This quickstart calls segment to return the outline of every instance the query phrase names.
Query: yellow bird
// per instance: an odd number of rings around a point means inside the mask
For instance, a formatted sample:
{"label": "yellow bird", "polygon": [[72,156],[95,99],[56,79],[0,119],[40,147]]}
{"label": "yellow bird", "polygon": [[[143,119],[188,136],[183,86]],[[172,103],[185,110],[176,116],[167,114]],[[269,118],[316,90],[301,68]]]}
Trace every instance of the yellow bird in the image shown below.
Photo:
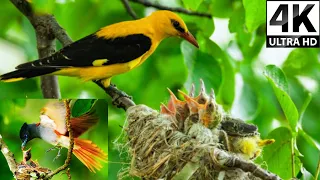
{"label": "yellow bird", "polygon": [[276,141],[273,139],[268,139],[262,140],[260,137],[260,135],[254,135],[256,136],[247,137],[243,137],[229,136],[229,142],[231,146],[231,151],[236,153],[237,154],[241,157],[247,160],[252,160],[256,158],[260,155],[262,151],[264,146],[274,143]]}
{"label": "yellow bird", "polygon": [[15,71],[4,74],[0,76],[0,80],[6,82],[12,82],[43,75],[59,75],[79,77],[84,81],[95,80],[101,80],[105,87],[109,87],[111,77],[120,74],[127,72],[141,65],[155,50],[161,41],[166,38],[172,36],[177,36],[185,39],[198,48],[199,46],[193,35],[189,32],[185,23],[179,16],[172,12],[163,10],[153,12],[150,16],[138,20],[126,21],[110,25],[102,28],[96,32],[77,41],[67,46],[48,57],[30,62],[18,65]]}

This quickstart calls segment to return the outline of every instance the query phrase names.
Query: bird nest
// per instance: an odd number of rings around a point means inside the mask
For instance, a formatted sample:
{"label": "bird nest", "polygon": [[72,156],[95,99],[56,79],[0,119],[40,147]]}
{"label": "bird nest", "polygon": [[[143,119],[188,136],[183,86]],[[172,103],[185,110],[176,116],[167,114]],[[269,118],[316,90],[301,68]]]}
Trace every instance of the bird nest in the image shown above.
{"label": "bird nest", "polygon": [[[17,165],[18,168],[16,173],[15,174],[16,179],[23,180],[38,179],[42,179],[50,173],[51,173],[51,170],[47,168],[41,167],[38,163],[38,162],[31,160],[31,148],[23,152],[23,161]],[[30,161],[28,164],[27,161]]]}
{"label": "bird nest", "polygon": [[127,119],[124,131],[120,137],[126,143],[120,143],[116,142],[121,152],[127,152],[131,159],[130,166],[122,169],[119,175],[120,180],[126,176],[136,176],[145,179],[235,179],[278,179],[278,177],[254,164],[251,160],[259,156],[262,150],[262,146],[273,143],[275,140],[261,140],[256,126],[227,116],[216,102],[213,90],[209,96],[205,93],[204,83],[201,80],[201,90],[199,95],[194,98],[194,87],[188,95],[180,91],[185,100],[181,101],[169,90],[171,95],[167,105],[162,104],[159,112],[145,105],[138,105],[130,107],[127,111]]}

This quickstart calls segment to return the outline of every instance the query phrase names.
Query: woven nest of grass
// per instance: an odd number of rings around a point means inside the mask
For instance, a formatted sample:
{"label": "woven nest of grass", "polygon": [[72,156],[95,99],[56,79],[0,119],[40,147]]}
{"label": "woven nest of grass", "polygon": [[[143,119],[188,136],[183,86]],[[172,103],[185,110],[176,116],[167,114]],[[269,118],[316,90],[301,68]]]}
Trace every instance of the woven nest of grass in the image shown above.
{"label": "woven nest of grass", "polygon": [[[264,170],[254,165],[251,161],[244,158],[238,153],[236,148],[229,147],[228,142],[233,139],[254,136],[260,138],[256,126],[243,123],[242,128],[234,124],[232,130],[227,130],[232,123],[223,113],[215,101],[213,92],[209,98],[204,92],[203,87],[200,95],[196,97],[192,97],[193,91],[190,96],[183,93],[186,100],[182,101],[176,99],[172,92],[168,105],[162,105],[160,112],[144,105],[138,105],[130,107],[127,111],[127,119],[122,138],[128,143],[122,144],[118,144],[121,152],[127,152],[131,158],[130,166],[122,170],[119,174],[119,179],[129,176],[135,176],[144,179],[230,179],[236,180],[249,179],[259,179],[264,176],[258,173]],[[252,131],[245,134],[243,130],[249,127]],[[268,174],[270,179],[276,179],[279,177]],[[234,136],[236,130],[243,131]],[[224,131],[225,128],[229,134]],[[254,173],[249,170],[253,169]],[[268,173],[267,171],[262,173]]]}
{"label": "woven nest of grass", "polygon": [[38,179],[42,179],[50,173],[51,173],[51,170],[47,168],[42,167],[41,168],[37,162],[31,161],[30,164],[26,164],[24,163],[18,164],[18,170],[15,175],[16,179],[21,180],[27,180]]}

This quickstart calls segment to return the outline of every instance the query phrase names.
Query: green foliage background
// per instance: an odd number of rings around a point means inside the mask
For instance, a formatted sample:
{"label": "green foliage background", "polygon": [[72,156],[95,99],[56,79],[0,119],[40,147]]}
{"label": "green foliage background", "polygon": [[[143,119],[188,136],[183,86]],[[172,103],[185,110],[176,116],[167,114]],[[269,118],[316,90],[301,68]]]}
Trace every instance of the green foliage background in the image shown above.
{"label": "green foliage background", "polygon": [[[24,122],[30,124],[39,122],[40,110],[50,100],[40,99],[13,99],[15,100],[6,99],[1,101],[0,106],[0,133],[11,151],[13,152],[18,163],[22,160],[21,143],[19,136],[20,129]],[[83,139],[89,139],[91,140],[107,153],[108,151],[108,138],[107,133],[108,125],[108,115],[107,111],[108,105],[106,100],[102,99],[103,100],[96,100],[91,109],[95,111],[99,118],[99,122],[87,132],[80,137]],[[53,170],[64,164],[65,159],[67,155],[67,149],[63,148],[61,151],[61,155],[57,160],[53,161],[57,154],[58,150],[53,150],[49,152],[45,152],[49,149],[53,147],[53,146],[40,139],[35,139],[27,143],[27,148],[31,147],[32,159],[37,161],[41,166],[49,168]],[[102,170],[97,172],[96,174],[92,173],[73,155],[70,167],[70,172],[73,179],[105,179],[108,175],[108,164],[104,162]],[[73,117],[76,117],[90,111],[93,100],[88,99],[84,100],[71,101],[71,104],[75,103],[71,111]],[[1,154],[0,159],[0,170],[1,178],[6,180],[13,179],[12,174],[9,169],[5,158]],[[61,173],[53,177],[53,179],[68,179],[66,174]]]}
{"label": "green foliage background", "polygon": [[[284,62],[280,67],[272,66],[260,56],[265,44],[266,0],[172,0],[149,0],[173,7],[183,7],[193,10],[210,13],[215,20],[180,14],[187,24],[190,30],[196,37],[200,45],[199,51],[186,42],[176,38],[170,38],[163,41],[153,55],[140,67],[128,73],[114,77],[112,81],[121,89],[134,97],[134,101],[138,104],[145,104],[156,109],[169,98],[166,86],[176,93],[178,89],[189,89],[192,82],[199,88],[199,78],[204,79],[208,90],[214,88],[218,101],[224,108],[227,113],[233,109],[238,109],[236,116],[241,117],[246,121],[258,125],[262,138],[276,138],[276,143],[266,148],[257,163],[286,179],[292,177],[292,169],[291,148],[294,147],[295,155],[294,160],[295,172],[294,176],[300,179],[310,179],[315,174],[317,162],[319,158],[320,126],[318,113],[320,108],[320,97],[319,88],[320,76],[319,49],[293,49],[286,59],[275,59]],[[44,3],[40,0],[34,0],[37,10],[53,13],[60,24],[74,40],[89,34],[106,25],[121,21],[132,19],[128,14],[120,1],[108,0],[66,1],[62,4],[51,1]],[[28,60],[33,60],[37,58],[36,44],[34,30],[28,22],[9,1],[4,1],[0,8],[0,37],[22,49]],[[109,110],[109,179],[115,179],[120,168],[126,164],[125,157],[119,158],[119,153],[114,147],[113,142],[121,132],[125,116],[125,112],[110,105]],[[91,82],[84,83],[75,78],[59,77],[62,98],[76,98],[80,97],[101,98],[107,97],[101,89]],[[25,81],[7,84],[0,82],[1,98],[42,98],[38,78]],[[219,24],[214,23],[221,19],[228,20],[228,28],[233,37],[225,44],[220,44],[211,40],[210,37]],[[142,17],[148,12],[154,9],[131,3],[138,16]],[[306,89],[302,77],[311,79],[316,86],[315,90]],[[240,55],[240,59],[231,55],[230,49],[236,49]],[[281,49],[274,49],[270,52],[270,59],[272,54],[277,54]],[[0,58],[0,63],[5,63],[11,60]],[[243,86],[238,86],[239,76],[243,81]],[[11,134],[5,129],[2,134]],[[106,131],[95,130],[100,134]],[[1,167],[6,166],[5,162],[1,163]],[[99,144],[99,139],[92,139]],[[11,138],[18,138],[14,134]],[[58,49],[62,46],[57,44]],[[78,166],[81,164],[73,162]]]}

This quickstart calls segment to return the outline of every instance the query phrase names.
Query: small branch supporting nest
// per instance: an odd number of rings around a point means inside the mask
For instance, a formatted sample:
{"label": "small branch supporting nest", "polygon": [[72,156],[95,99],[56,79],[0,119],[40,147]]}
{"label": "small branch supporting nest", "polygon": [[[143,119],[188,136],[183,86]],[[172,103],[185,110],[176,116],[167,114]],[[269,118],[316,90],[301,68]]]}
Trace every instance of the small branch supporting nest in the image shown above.
{"label": "small branch supporting nest", "polygon": [[15,174],[17,170],[17,163],[14,157],[14,154],[10,151],[8,147],[3,140],[2,136],[1,135],[0,133],[0,149],[6,160],[11,172],[12,172],[15,177]]}
{"label": "small branch supporting nest", "polygon": [[261,168],[255,164],[251,162],[243,160],[224,151],[217,148],[215,148],[214,151],[214,158],[218,161],[219,165],[223,166],[227,169],[232,169],[237,168],[241,169],[246,172],[250,172],[255,176],[260,178],[264,180],[280,180],[280,178],[276,175],[266,170]]}
{"label": "small branch supporting nest", "polygon": [[[64,164],[51,173],[47,175],[44,179],[50,179],[55,175],[64,170],[67,169],[70,164],[72,156],[72,154],[74,146],[74,140],[73,133],[70,122],[70,100],[65,100],[64,102],[67,109],[66,118],[66,123],[69,135],[70,141],[70,142],[67,155],[67,159],[66,159]],[[68,174],[68,170],[67,172],[68,178],[72,176],[70,176]]]}

